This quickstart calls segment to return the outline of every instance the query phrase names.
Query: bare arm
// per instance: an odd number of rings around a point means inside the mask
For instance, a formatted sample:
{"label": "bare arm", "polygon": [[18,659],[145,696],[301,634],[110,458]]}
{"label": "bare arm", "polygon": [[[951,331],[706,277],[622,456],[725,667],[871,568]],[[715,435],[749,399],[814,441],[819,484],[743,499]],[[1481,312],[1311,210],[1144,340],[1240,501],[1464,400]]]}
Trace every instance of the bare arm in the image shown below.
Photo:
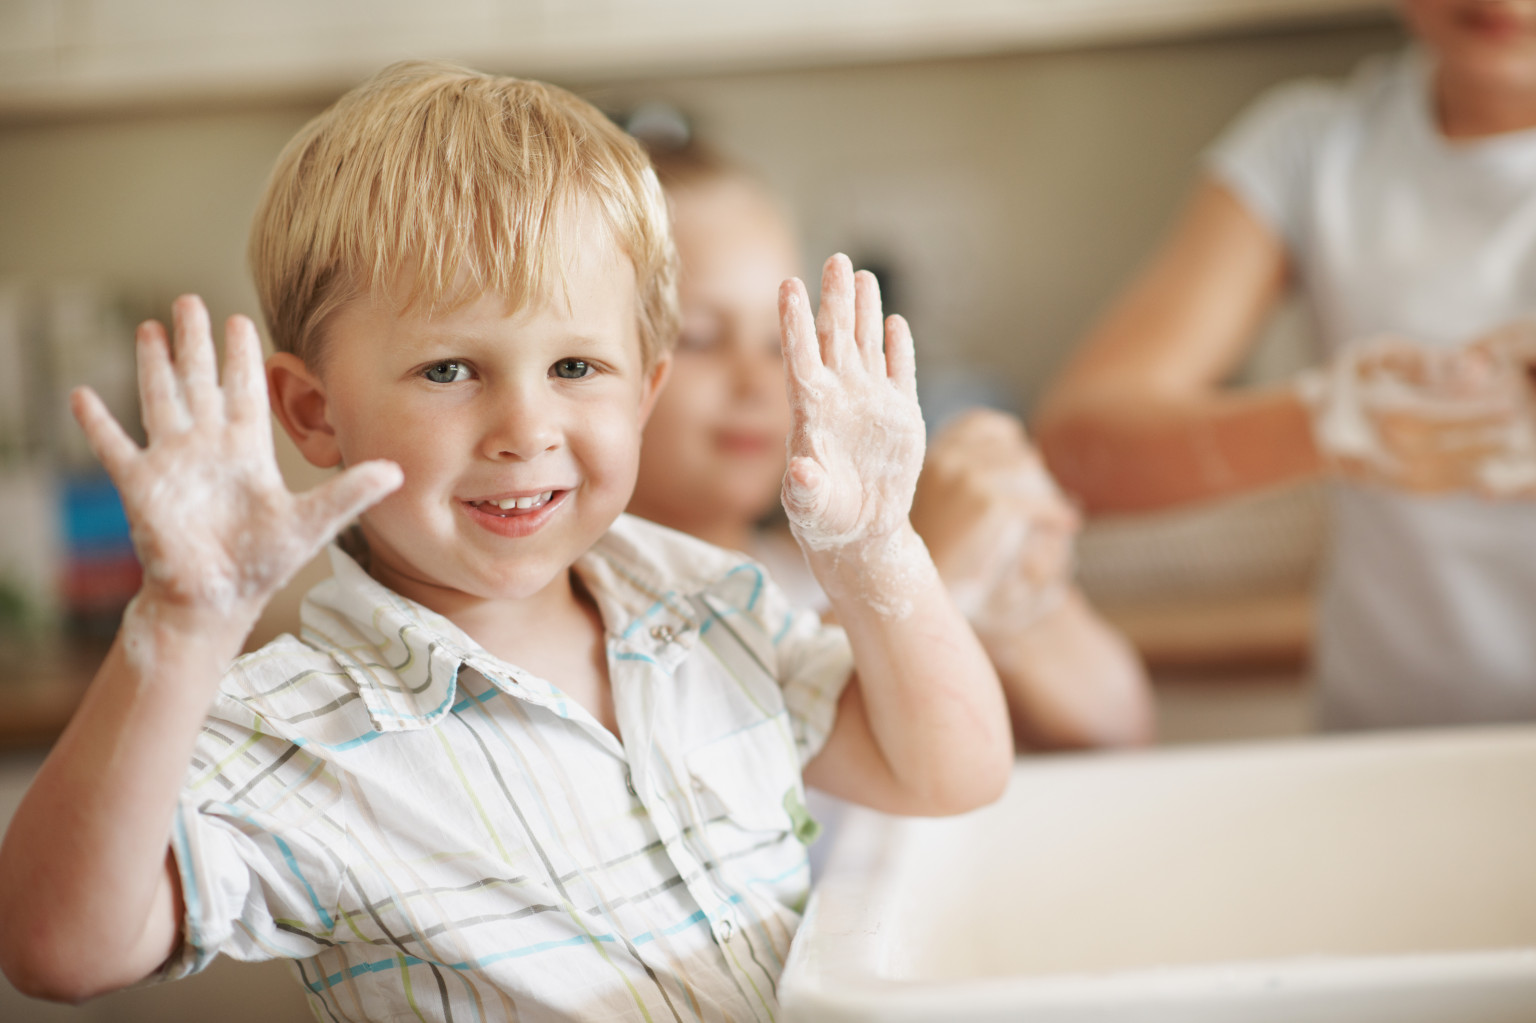
{"label": "bare arm", "polygon": [[1155,732],[1155,707],[1144,665],[1129,642],[1096,613],[1076,586],[1069,588],[1059,606],[1021,631],[979,632],[1004,684],[1016,738],[1021,747],[1046,750],[1133,746],[1151,742]]}
{"label": "bare arm", "polygon": [[878,289],[872,274],[854,274],[846,256],[833,256],[823,270],[821,311],[813,327],[803,283],[792,279],[780,291],[780,305],[789,393],[795,417],[783,498],[792,528],[850,640],[856,666],[826,746],[806,767],[807,782],[844,798],[892,812],[931,815],[963,812],[998,798],[1007,781],[1014,753],[1002,691],[985,651],[953,602],[908,517],[923,450],[923,426],[916,399],[911,334],[899,316],[882,321]]}
{"label": "bare arm", "polygon": [[1153,718],[1151,694],[1141,662],[1129,644],[1096,614],[1071,581],[1074,542],[1081,522],[1045,470],[1017,418],[994,410],[974,409],[947,425],[931,444],[913,503],[912,523],[927,545],[942,578],[975,628],[1003,683],[1018,741],[1035,748],[1071,748],[1137,744],[1151,739]]}
{"label": "bare arm", "polygon": [[1221,184],[1209,180],[1200,186],[1183,218],[1152,263],[1112,307],[1055,383],[1035,424],[1037,440],[1055,477],[1092,512],[1136,511],[1231,495],[1298,480],[1322,471],[1307,410],[1289,386],[1266,390],[1222,391],[1220,384],[1240,360],[1261,320],[1281,295],[1289,271],[1283,243]]}
{"label": "bare arm", "polygon": [[297,498],[285,489],[274,460],[258,340],[250,321],[236,316],[228,324],[225,380],[219,386],[206,310],[190,295],[176,302],[174,354],[160,324],[142,325],[137,337],[141,398],[149,447],[137,449],[91,391],[76,392],[73,410],[123,498],[145,577],[106,660],[18,810],[0,847],[0,967],[20,990],[39,997],[77,1001],[138,981],[160,966],[177,946],[182,892],[169,847],[172,819],[194,745],[221,676],[236,655],[267,600],[343,523],[399,485],[399,468],[382,462],[358,466]]}

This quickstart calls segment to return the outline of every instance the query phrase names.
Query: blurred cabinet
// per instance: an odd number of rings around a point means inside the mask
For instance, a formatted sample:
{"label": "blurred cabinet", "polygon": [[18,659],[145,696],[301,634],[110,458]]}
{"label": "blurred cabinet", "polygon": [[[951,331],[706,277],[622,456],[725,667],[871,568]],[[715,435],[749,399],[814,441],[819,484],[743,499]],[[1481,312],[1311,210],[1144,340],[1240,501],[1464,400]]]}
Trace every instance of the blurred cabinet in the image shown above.
{"label": "blurred cabinet", "polygon": [[739,0],[265,0],[257,4],[227,0],[5,0],[0,3],[0,114],[23,115],[203,98],[321,97],[340,90],[388,61],[408,57],[438,57],[520,74],[569,80],[857,61],[924,58],[1121,41],[1376,15],[1392,7],[1390,0],[778,0],[772,4]]}

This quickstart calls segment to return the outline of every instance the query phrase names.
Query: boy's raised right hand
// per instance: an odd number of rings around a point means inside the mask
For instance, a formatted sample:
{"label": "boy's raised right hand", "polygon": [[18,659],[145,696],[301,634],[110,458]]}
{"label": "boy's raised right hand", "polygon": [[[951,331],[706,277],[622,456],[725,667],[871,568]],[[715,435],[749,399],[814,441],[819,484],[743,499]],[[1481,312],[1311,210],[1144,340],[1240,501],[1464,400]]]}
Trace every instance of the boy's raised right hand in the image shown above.
{"label": "boy's raised right hand", "polygon": [[72,394],[72,408],[92,447],[121,495],[144,576],[136,611],[152,607],[159,618],[172,614],[191,627],[212,619],[248,634],[269,598],[354,516],[400,486],[401,469],[389,462],[362,463],[302,495],[289,493],[276,465],[259,340],[251,320],[239,315],[227,321],[224,384],[219,384],[207,310],[196,296],[183,296],[173,304],[174,346],[159,322],[145,322],[136,334],[142,416],[149,444],[141,450],[127,435],[94,392],[84,387]]}

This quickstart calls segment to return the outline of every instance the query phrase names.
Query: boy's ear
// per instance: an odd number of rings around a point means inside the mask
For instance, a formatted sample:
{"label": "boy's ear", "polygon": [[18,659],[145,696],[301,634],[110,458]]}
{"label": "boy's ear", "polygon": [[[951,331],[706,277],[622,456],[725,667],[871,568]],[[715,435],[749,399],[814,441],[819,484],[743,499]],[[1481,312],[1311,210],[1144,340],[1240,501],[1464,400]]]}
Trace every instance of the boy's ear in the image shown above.
{"label": "boy's ear", "polygon": [[638,426],[643,428],[654,408],[657,399],[670,373],[673,357],[670,351],[659,356],[655,364],[648,373],[643,385]]}
{"label": "boy's ear", "polygon": [[327,414],[327,399],[323,383],[295,354],[279,351],[266,361],[266,371],[270,403],[274,414],[306,460],[320,468],[334,467],[341,462],[341,454]]}

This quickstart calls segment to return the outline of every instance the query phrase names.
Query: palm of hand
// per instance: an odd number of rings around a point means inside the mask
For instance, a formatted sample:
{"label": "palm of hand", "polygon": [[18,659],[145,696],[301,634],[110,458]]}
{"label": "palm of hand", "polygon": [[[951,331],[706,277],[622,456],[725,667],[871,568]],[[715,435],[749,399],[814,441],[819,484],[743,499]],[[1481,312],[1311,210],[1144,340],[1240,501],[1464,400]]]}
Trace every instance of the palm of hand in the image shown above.
{"label": "palm of hand", "polygon": [[74,395],[74,409],[87,437],[122,496],[145,577],[144,595],[169,604],[251,617],[347,520],[400,484],[399,468],[381,462],[358,466],[301,496],[290,494],[280,477],[273,452],[259,342],[248,319],[232,319],[228,333],[225,380],[219,387],[207,315],[200,301],[186,296],[176,304],[174,357],[160,324],[144,324],[138,334],[140,393],[148,446],[142,450],[129,439],[95,394],[83,389]]}
{"label": "palm of hand", "polygon": [[846,256],[829,258],[823,272],[821,311],[813,327],[803,283],[786,281],[779,298],[790,400],[794,413],[783,499],[793,531],[805,546],[819,551],[890,538],[906,523],[921,466],[924,443],[923,422],[916,398],[911,335],[900,316],[883,322],[877,285],[866,271],[855,275]]}

